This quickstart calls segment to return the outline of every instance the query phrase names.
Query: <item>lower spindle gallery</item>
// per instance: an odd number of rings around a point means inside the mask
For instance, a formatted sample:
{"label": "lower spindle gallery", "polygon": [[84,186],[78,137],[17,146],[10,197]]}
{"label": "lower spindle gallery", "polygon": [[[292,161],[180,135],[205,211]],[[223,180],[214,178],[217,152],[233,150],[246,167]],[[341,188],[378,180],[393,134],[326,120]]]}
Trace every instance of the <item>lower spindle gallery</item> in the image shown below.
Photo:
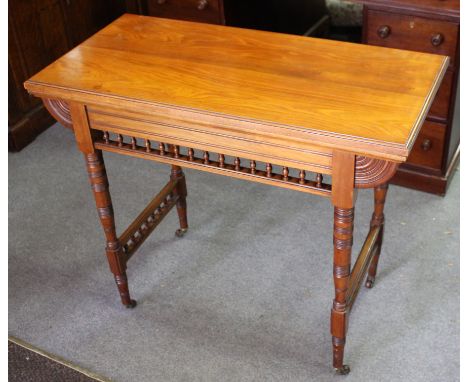
{"label": "lower spindle gallery", "polygon": [[[149,154],[155,154],[162,157],[178,159],[185,161],[203,164],[204,166],[215,167],[266,178],[278,180],[282,182],[303,186],[311,187],[326,192],[331,192],[331,185],[324,183],[322,173],[316,173],[315,177],[309,176],[304,169],[291,169],[285,166],[278,173],[274,172],[274,168],[272,163],[264,163],[251,159],[237,157],[233,157],[229,163],[225,155],[221,153],[212,154],[208,151],[200,151],[191,147],[182,148],[186,155],[181,154],[181,147],[178,145],[168,144],[164,142],[153,142],[148,139],[141,139],[131,136],[127,137],[121,134],[117,134],[106,131],[102,131],[102,143],[106,145],[138,151],[142,151]],[[197,156],[197,151],[202,154]],[[244,166],[244,161],[249,164]],[[297,176],[291,175],[295,172]]]}

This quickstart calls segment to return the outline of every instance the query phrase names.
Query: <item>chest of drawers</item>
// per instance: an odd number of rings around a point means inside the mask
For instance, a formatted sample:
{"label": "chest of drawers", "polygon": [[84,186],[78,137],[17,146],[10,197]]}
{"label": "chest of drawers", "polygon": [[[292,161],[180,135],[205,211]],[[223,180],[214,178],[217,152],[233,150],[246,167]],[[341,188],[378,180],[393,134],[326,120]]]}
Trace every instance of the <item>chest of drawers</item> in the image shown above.
{"label": "chest of drawers", "polygon": [[446,55],[450,57],[450,65],[420,133],[414,145],[407,163],[401,166],[393,179],[393,183],[425,191],[444,195],[459,158],[460,123],[459,114],[459,48],[460,42],[459,33],[460,27],[459,0],[366,0],[363,10],[363,42],[372,45]]}

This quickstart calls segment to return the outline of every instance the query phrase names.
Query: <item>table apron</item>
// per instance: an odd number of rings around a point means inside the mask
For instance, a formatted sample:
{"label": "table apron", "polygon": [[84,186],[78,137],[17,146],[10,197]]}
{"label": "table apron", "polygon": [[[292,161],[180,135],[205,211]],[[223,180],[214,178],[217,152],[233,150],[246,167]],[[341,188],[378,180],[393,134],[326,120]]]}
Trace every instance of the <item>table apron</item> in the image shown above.
{"label": "table apron", "polygon": [[134,115],[130,112],[114,114],[108,110],[100,110],[88,107],[88,113],[89,125],[91,129],[116,133],[128,137],[132,137],[167,143],[200,150],[213,152],[283,166],[325,174],[331,174],[331,168],[332,154],[331,149],[301,142],[287,137],[280,138],[253,131],[249,132],[204,124],[178,120],[170,120],[157,115]]}

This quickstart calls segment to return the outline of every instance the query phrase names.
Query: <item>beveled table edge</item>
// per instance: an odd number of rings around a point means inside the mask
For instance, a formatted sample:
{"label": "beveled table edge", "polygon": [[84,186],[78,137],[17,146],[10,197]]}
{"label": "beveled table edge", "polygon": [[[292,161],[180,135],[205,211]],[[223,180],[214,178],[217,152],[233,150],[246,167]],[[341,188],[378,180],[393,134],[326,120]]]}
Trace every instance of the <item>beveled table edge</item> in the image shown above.
{"label": "beveled table edge", "polygon": [[152,107],[189,112],[204,118],[215,117],[247,124],[254,126],[265,126],[274,128],[281,132],[277,135],[291,137],[295,135],[307,136],[314,145],[333,149],[337,149],[380,159],[393,161],[398,163],[406,161],[411,148],[428,111],[432,100],[435,96],[434,90],[443,77],[439,75],[440,79],[434,83],[429,100],[427,99],[421,116],[413,127],[409,142],[411,144],[402,144],[325,131],[277,123],[270,121],[264,121],[198,109],[131,98],[110,94],[101,94],[79,89],[74,89],[28,80],[23,84],[29,93],[42,98],[57,99],[67,102],[75,102],[87,105],[104,105],[122,108],[122,101],[132,104],[132,107],[142,106],[146,108]]}

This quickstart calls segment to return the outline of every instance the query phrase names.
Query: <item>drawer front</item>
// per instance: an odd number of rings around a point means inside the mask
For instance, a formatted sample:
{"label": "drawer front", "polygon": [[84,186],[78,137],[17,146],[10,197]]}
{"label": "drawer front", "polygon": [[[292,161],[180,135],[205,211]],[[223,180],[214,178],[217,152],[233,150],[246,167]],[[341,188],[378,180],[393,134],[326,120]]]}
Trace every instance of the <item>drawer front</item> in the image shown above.
{"label": "drawer front", "polygon": [[219,0],[148,0],[148,13],[150,16],[170,18],[183,20],[219,24],[223,23],[220,14]]}
{"label": "drawer front", "polygon": [[454,59],[457,50],[459,25],[455,23],[397,14],[393,13],[370,10],[367,11],[367,43],[373,45],[424,52],[450,56],[450,65],[454,66]]}
{"label": "drawer front", "polygon": [[429,116],[442,119],[447,120],[448,118],[450,103],[450,96],[451,98],[453,80],[454,72],[448,70],[443,80],[429,112]]}
{"label": "drawer front", "polygon": [[423,126],[413,147],[408,159],[408,163],[428,167],[441,170],[444,146],[444,137],[446,128],[445,124],[428,121],[426,121]]}

